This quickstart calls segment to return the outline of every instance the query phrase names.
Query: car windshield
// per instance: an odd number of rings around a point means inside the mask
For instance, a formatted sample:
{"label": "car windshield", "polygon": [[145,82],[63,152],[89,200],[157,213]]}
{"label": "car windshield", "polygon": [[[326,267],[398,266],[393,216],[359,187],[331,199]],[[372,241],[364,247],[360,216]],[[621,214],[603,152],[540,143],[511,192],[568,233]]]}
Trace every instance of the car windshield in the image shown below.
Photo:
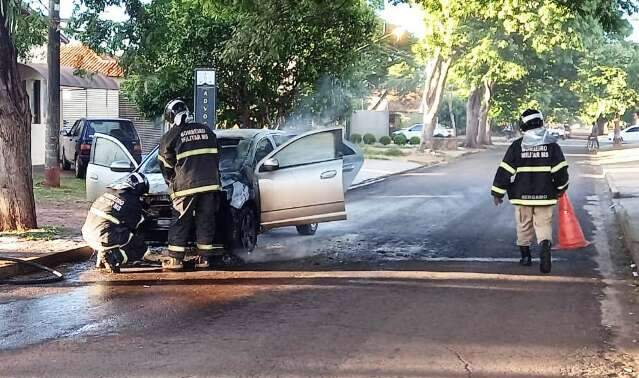
{"label": "car windshield", "polygon": [[[247,139],[235,138],[222,138],[218,140],[220,157],[219,166],[220,172],[231,172],[238,171],[246,159],[249,152],[251,141]],[[161,173],[158,157],[158,149],[156,148],[152,154],[142,164],[140,171],[145,174],[157,173]]]}
{"label": "car windshield", "polygon": [[88,136],[92,136],[96,133],[106,134],[120,140],[137,140],[137,135],[134,126],[130,121],[120,120],[94,120],[88,122],[87,133]]}

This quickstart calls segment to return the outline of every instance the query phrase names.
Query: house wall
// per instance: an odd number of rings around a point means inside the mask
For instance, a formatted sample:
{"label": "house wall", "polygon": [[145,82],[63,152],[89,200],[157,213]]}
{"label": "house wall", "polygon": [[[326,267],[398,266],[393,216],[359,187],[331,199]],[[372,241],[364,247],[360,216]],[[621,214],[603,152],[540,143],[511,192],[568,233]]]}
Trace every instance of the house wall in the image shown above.
{"label": "house wall", "polygon": [[62,92],[63,104],[62,112],[64,121],[70,126],[77,120],[84,117],[94,117],[119,118],[119,90],[90,89],[63,88]]}
{"label": "house wall", "polygon": [[350,133],[352,134],[356,133],[362,135],[369,133],[375,135],[377,139],[383,136],[389,136],[389,111],[374,111],[360,110],[353,113],[351,120],[351,126]]}

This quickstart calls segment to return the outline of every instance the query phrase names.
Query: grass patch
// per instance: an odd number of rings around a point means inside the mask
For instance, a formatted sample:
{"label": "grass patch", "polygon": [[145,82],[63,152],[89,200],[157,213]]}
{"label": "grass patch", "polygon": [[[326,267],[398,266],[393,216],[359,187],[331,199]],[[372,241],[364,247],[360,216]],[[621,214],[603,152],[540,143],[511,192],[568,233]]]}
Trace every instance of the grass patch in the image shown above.
{"label": "grass patch", "polygon": [[45,226],[39,229],[35,229],[24,231],[14,231],[0,232],[0,237],[16,237],[24,240],[31,241],[47,241],[55,239],[61,237],[63,233],[62,228],[55,226]]}
{"label": "grass patch", "polygon": [[383,152],[385,156],[390,156],[395,157],[404,156],[404,154],[401,149],[400,149],[396,147],[392,147]]}
{"label": "grass patch", "polygon": [[34,174],[33,180],[34,186],[34,194],[36,201],[60,202],[77,201],[84,201],[86,197],[86,187],[85,180],[76,178],[72,176],[61,176],[61,186],[58,188],[47,187],[43,185],[44,178],[42,174]]}

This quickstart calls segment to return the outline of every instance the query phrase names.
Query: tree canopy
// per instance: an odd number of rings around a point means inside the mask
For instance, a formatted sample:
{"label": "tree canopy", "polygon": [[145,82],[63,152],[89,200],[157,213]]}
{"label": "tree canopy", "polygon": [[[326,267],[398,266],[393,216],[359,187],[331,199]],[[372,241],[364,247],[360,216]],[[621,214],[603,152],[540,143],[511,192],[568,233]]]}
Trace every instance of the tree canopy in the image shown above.
{"label": "tree canopy", "polygon": [[[167,101],[173,97],[192,100],[192,70],[197,67],[213,67],[217,70],[219,91],[219,120],[226,125],[240,124],[245,127],[273,126],[282,123],[285,117],[305,106],[322,111],[337,107],[351,109],[341,100],[356,88],[351,84],[368,78],[361,75],[360,65],[367,52],[362,47],[372,44],[381,27],[373,11],[363,0],[348,0],[335,4],[312,0],[268,0],[256,2],[177,0],[154,0],[146,4],[136,0],[109,1],[124,4],[131,17],[128,21],[119,23],[103,20],[99,16],[107,2],[100,0],[85,0],[88,11],[77,12],[73,25],[78,31],[75,36],[94,48],[122,53],[122,62],[127,74],[123,89],[147,115],[159,114]],[[357,81],[349,80],[358,75]]]}

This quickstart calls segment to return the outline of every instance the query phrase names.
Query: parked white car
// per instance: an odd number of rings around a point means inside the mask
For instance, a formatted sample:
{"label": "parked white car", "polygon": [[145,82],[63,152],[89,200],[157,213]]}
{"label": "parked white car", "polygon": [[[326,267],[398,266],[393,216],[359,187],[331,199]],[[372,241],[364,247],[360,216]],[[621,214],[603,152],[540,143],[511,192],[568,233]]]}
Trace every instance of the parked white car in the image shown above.
{"label": "parked white car", "polygon": [[[621,130],[620,135],[624,143],[630,143],[639,142],[639,125],[635,125],[627,128],[623,130]],[[609,141],[613,141],[614,137],[614,131],[608,134],[608,139]]]}
{"label": "parked white car", "polygon": [[[409,127],[399,130],[393,133],[393,137],[397,135],[402,134],[409,140],[414,137],[417,137],[421,139],[423,130],[423,124],[415,124]],[[448,128],[438,123],[434,131],[434,137],[450,137],[454,136],[454,132],[452,128]]]}

